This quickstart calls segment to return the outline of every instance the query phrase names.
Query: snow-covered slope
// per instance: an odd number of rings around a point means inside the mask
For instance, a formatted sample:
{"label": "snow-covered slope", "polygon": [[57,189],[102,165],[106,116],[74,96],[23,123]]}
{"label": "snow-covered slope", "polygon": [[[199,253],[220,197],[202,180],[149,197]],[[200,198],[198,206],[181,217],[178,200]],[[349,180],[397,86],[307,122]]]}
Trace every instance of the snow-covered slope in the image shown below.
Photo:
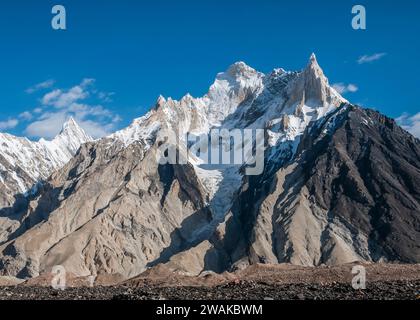
{"label": "snow-covered slope", "polygon": [[12,192],[21,193],[25,193],[37,182],[48,177],[54,171],[60,168],[70,160],[79,148],[81,144],[92,140],[92,138],[85,133],[71,117],[63,126],[62,130],[53,140],[49,141],[44,139],[34,142],[26,138],[18,137],[5,133],[0,133],[0,183]]}

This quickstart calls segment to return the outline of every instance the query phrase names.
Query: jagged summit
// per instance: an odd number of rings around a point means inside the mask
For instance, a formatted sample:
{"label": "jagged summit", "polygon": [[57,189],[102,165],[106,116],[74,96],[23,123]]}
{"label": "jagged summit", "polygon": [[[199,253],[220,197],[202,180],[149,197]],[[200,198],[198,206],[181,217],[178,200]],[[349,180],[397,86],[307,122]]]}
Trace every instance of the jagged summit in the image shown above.
{"label": "jagged summit", "polygon": [[72,116],[63,124],[62,130],[51,142],[57,145],[62,149],[67,149],[70,155],[70,156],[76,152],[82,143],[88,142],[94,139],[88,135],[78,124]]}
{"label": "jagged summit", "polygon": [[289,103],[290,105],[299,104],[306,104],[312,107],[321,107],[325,108],[329,106],[333,106],[337,107],[344,103],[349,102],[345,99],[329,85],[329,82],[318,62],[315,54],[312,53],[306,68],[301,71],[296,79],[289,87],[289,93],[291,97]]}
{"label": "jagged summit", "polygon": [[69,136],[76,135],[86,135],[86,133],[84,131],[78,124],[74,119],[73,117],[70,117],[67,121],[63,123],[62,128],[60,132],[57,136],[61,136],[65,135]]}
{"label": "jagged summit", "polygon": [[85,138],[87,140],[92,140],[92,139],[80,126],[73,117],[71,117],[63,124],[62,129],[58,136],[65,135],[72,136],[76,136]]}
{"label": "jagged summit", "polygon": [[328,81],[324,74],[324,73],[317,60],[315,53],[312,53],[310,57],[309,61],[306,67],[303,72],[304,72],[307,77],[323,78],[321,79],[328,84]]}
{"label": "jagged summit", "polygon": [[230,66],[229,67],[225,73],[220,74],[220,75],[227,74],[230,76],[235,77],[244,77],[242,76],[248,77],[256,74],[257,72],[256,70],[249,66],[244,62],[240,61],[235,63]]}
{"label": "jagged summit", "polygon": [[160,95],[159,96],[156,101],[154,109],[156,109],[156,110],[163,106],[166,102],[166,100],[164,96]]}
{"label": "jagged summit", "polygon": [[[291,128],[296,131],[293,136],[302,131],[310,121],[317,119],[346,102],[334,89],[329,86],[328,81],[318,63],[315,54],[312,54],[305,69],[300,72],[289,72],[282,69],[275,69],[271,72],[266,74],[257,71],[242,61],[237,62],[229,66],[225,72],[218,73],[214,82],[210,87],[208,93],[202,97],[195,98],[188,93],[179,100],[167,99],[160,95],[152,109],[146,116],[138,119],[129,127],[112,135],[111,139],[120,137],[124,143],[131,143],[137,140],[149,140],[150,134],[156,132],[156,129],[169,124],[172,129],[206,134],[210,128],[221,126],[229,118],[231,125],[242,127],[251,121],[255,121],[255,126],[264,127],[266,122],[278,121],[277,119],[282,117],[281,110],[276,110],[275,106],[285,103],[291,113],[297,114],[303,118],[298,121],[290,120],[301,129]],[[283,102],[279,101],[263,110],[253,111],[260,108],[258,100],[285,99]],[[246,103],[256,104],[250,106]]]}
{"label": "jagged summit", "polygon": [[310,62],[314,63],[318,63],[317,62],[316,54],[313,52],[310,57]]}
{"label": "jagged summit", "polygon": [[[197,101],[204,98],[209,98],[213,101],[220,102],[220,99],[226,99],[229,94],[240,95],[249,90],[257,91],[263,86],[263,82],[280,76],[289,73],[282,68],[277,68],[267,74],[264,74],[256,70],[242,61],[238,61],[229,66],[226,71],[218,73],[214,82],[210,87],[207,95],[201,98],[194,98],[189,94],[187,94],[177,101],[170,98],[166,99],[161,94],[157,99],[153,109],[156,110],[170,102],[171,107],[175,105],[180,101],[183,102],[188,102],[193,100]],[[320,79],[323,86],[329,86],[328,81],[318,63],[315,53],[312,53],[308,63],[301,73],[301,78],[305,78],[305,82],[310,82],[316,79]]]}
{"label": "jagged summit", "polygon": [[64,121],[63,127],[63,131],[69,128],[71,129],[73,128],[75,129],[80,128],[78,124],[72,116],[71,115],[65,123]]}
{"label": "jagged summit", "polygon": [[229,86],[238,90],[242,86],[248,86],[253,85],[265,76],[253,68],[247,65],[245,62],[239,61],[229,66],[227,70],[223,72],[217,74],[215,81],[210,90],[214,87],[220,85],[221,83],[225,83],[229,84]]}

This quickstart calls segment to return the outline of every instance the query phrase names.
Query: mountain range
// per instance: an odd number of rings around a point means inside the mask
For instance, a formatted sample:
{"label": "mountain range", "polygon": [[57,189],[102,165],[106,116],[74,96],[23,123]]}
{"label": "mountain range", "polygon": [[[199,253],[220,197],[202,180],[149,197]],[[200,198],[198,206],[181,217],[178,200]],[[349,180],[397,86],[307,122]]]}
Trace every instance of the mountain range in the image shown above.
{"label": "mountain range", "polygon": [[[197,275],[205,271],[220,272],[239,269],[255,263],[289,263],[306,266],[337,265],[355,261],[408,263],[420,263],[420,141],[398,126],[395,121],[375,111],[357,106],[344,99],[329,83],[313,54],[302,71],[290,72],[278,68],[265,75],[239,61],[218,75],[205,96],[196,99],[188,94],[178,101],[161,96],[146,115],[133,121],[130,126],[104,138],[93,140],[71,118],[64,126],[62,131],[53,141],[33,141],[0,133],[0,274],[28,279],[51,271],[53,266],[62,265],[67,271],[79,276],[111,274],[127,280],[154,266],[163,265],[182,274]],[[174,138],[182,140],[183,135],[208,136],[214,128],[230,130],[264,129],[264,168],[261,175],[247,175],[243,164],[207,164],[182,145],[176,145],[179,156],[189,160],[182,163],[162,163],[158,161],[162,145]]]}

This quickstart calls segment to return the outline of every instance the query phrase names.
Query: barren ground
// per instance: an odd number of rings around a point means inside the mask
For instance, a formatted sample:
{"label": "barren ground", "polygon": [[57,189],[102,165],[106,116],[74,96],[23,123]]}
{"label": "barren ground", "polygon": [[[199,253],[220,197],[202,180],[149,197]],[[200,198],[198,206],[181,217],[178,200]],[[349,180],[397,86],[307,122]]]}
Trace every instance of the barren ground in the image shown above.
{"label": "barren ground", "polygon": [[365,264],[366,270],[366,290],[356,290],[352,288],[351,282],[352,276],[351,271],[354,263],[342,266],[332,267],[319,267],[313,268],[288,265],[255,265],[241,271],[222,274],[206,273],[198,277],[191,277],[174,273],[162,267],[157,267],[148,271],[137,277],[130,280],[109,285],[119,277],[98,277],[93,287],[89,287],[86,279],[69,277],[68,286],[65,290],[54,290],[50,285],[51,275],[46,275],[15,285],[11,285],[13,279],[2,279],[3,286],[0,287],[0,299],[17,299],[44,300],[53,299],[88,300],[92,299],[99,300],[121,299],[126,300],[144,300],[157,299],[176,300],[180,299],[209,300],[235,300],[250,299],[254,300],[315,299],[420,299],[420,265],[372,264]]}

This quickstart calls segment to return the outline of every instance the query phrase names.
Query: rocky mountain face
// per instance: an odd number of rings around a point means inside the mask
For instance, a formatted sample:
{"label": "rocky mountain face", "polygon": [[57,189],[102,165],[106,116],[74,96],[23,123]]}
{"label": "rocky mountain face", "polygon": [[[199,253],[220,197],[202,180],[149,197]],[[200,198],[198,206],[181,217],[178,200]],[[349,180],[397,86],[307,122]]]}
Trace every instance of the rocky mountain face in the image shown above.
{"label": "rocky mountain face", "polygon": [[350,106],[331,113],[304,135],[294,159],[280,167],[276,163],[268,164],[269,175],[248,179],[246,186],[239,194],[236,202],[222,229],[235,231],[230,236],[224,232],[217,239],[221,248],[229,248],[229,254],[238,265],[258,262],[273,263],[288,262],[299,265],[334,265],[357,261],[386,261],[410,263],[418,263],[420,258],[420,233],[419,170],[420,148],[419,141],[403,130],[392,120],[373,111]]}
{"label": "rocky mountain face", "polygon": [[[357,260],[368,261],[420,262],[420,142],[397,126],[394,121],[374,112],[350,104],[331,87],[313,55],[305,69],[299,72],[287,72],[279,68],[268,74],[262,74],[241,62],[232,65],[226,72],[218,74],[205,97],[197,98],[187,95],[179,101],[159,97],[153,109],[143,117],[135,120],[129,127],[97,141],[87,140],[65,166],[54,172],[35,192],[26,194],[24,204],[0,210],[0,217],[14,217],[13,231],[0,227],[0,271],[4,275],[26,278],[49,272],[54,265],[63,265],[67,271],[80,276],[110,274],[128,278],[159,264],[187,274],[198,274],[206,270],[220,272],[258,262],[267,263],[289,262],[302,265],[340,264]],[[237,164],[223,165],[206,163],[186,147],[185,134],[208,136],[215,129],[264,129],[264,169],[261,175],[246,175],[245,165]],[[179,142],[173,144],[181,161],[176,164],[160,162],[162,147],[174,139]],[[71,144],[70,155],[78,145]]]}

